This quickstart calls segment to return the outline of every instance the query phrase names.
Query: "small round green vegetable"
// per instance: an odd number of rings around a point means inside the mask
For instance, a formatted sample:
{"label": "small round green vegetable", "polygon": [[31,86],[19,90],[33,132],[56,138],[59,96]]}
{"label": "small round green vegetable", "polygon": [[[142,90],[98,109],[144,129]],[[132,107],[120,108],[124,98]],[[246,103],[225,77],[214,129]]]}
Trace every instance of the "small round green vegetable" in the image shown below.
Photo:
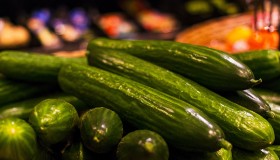
{"label": "small round green vegetable", "polygon": [[3,160],[31,160],[33,156],[37,151],[37,147],[36,134],[32,127],[31,128],[30,124],[23,120],[18,118],[6,118],[0,120],[0,159]]}
{"label": "small round green vegetable", "polygon": [[117,156],[118,160],[168,160],[169,156],[169,150],[167,145],[165,141],[158,133],[148,130],[136,130],[134,131],[129,133],[121,139],[120,143],[118,144],[116,156]]}
{"label": "small round green vegetable", "polygon": [[118,115],[113,111],[109,109],[102,107],[98,107],[90,110],[86,112],[81,116],[80,131],[82,140],[85,146],[92,151],[96,153],[104,153],[109,152],[112,148],[118,144],[122,137],[123,131],[123,127],[122,122]]}
{"label": "small round green vegetable", "polygon": [[38,136],[46,145],[50,145],[55,144],[64,140],[73,130],[77,125],[79,121],[79,117],[77,112],[73,105],[63,100],[59,99],[46,99],[37,104],[34,108],[30,115],[29,120],[30,123],[33,127]]}

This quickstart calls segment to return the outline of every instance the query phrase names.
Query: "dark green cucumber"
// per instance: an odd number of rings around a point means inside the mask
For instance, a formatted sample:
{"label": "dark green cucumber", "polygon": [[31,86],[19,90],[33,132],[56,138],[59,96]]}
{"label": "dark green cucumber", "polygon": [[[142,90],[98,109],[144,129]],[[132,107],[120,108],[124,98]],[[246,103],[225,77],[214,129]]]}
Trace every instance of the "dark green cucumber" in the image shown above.
{"label": "dark green cucumber", "polygon": [[28,120],[30,114],[33,110],[36,105],[40,102],[46,99],[53,98],[65,100],[67,102],[73,105],[78,112],[79,113],[81,113],[89,109],[89,106],[85,103],[79,99],[71,95],[64,93],[60,92],[62,93],[54,93],[46,95],[40,96],[41,97],[31,98],[26,100],[20,101],[14,103],[10,103],[1,107],[0,108],[0,119],[2,119],[8,117],[17,117],[26,120]]}
{"label": "dark green cucumber", "polygon": [[221,148],[230,148],[231,146],[224,138],[223,130],[211,119],[198,109],[187,103],[174,97],[139,83],[100,69],[95,67],[72,64],[71,65],[63,66],[60,71],[58,77],[60,86],[65,92],[73,95],[90,104],[102,106],[106,107],[116,112],[126,121],[132,124],[138,128],[152,130],[158,133],[166,139],[170,144],[175,146],[184,150],[192,150],[215,151]]}
{"label": "dark green cucumber", "polygon": [[247,89],[261,82],[261,80],[255,80],[253,73],[248,67],[234,57],[224,52],[201,46],[170,41],[156,40],[117,40],[101,38],[97,38],[89,42],[87,49],[89,51],[93,50],[98,47],[103,48],[108,48],[127,52],[128,53],[152,62],[189,78],[205,86],[215,90],[242,90]]}
{"label": "dark green cucumber", "polygon": [[232,101],[238,104],[255,112],[261,115],[266,118],[273,118],[274,114],[271,110],[269,104],[255,91],[251,88],[250,89],[235,91],[226,93],[222,93],[222,97],[223,96]]}
{"label": "dark green cucumber", "polygon": [[33,157],[37,152],[37,145],[36,134],[33,128],[25,121],[21,119],[17,118],[8,118],[4,119],[0,119],[0,159],[3,160],[31,160]]}
{"label": "dark green cucumber", "polygon": [[267,119],[272,126],[274,130],[275,136],[275,140],[274,144],[280,144],[280,105],[270,102],[267,103],[269,104],[271,109],[274,113],[274,117],[273,118],[269,118]]}
{"label": "dark green cucumber", "polygon": [[240,60],[250,68],[253,72],[256,78],[260,78],[264,81],[270,80],[276,77],[280,76],[280,52],[277,50],[253,50],[255,51],[250,51],[233,54],[233,56],[239,59]]}
{"label": "dark green cucumber", "polygon": [[40,82],[57,83],[57,75],[61,66],[65,64],[71,63],[86,64],[86,60],[84,57],[80,58],[70,58],[60,57],[44,54],[35,53],[31,53],[19,51],[2,51],[0,54],[0,72],[7,77],[32,82]]}
{"label": "dark green cucumber", "polygon": [[253,151],[249,151],[236,148],[233,147],[232,152],[232,154],[233,160],[279,160],[278,156],[277,155],[272,149],[267,148],[259,150]]}
{"label": "dark green cucumber", "polygon": [[170,148],[169,149],[170,155],[170,159],[173,160],[232,160],[232,154],[231,150],[229,150],[222,148],[219,150],[215,152],[185,152],[178,150]]}
{"label": "dark green cucumber", "polygon": [[86,147],[92,151],[96,153],[105,153],[110,151],[111,150],[118,144],[122,137],[123,133],[123,125],[121,120],[117,113],[109,109],[102,107],[97,107],[92,109],[91,109],[83,114],[81,117],[80,124],[80,132],[82,140]]}
{"label": "dark green cucumber", "polygon": [[271,144],[274,140],[274,133],[272,127],[266,120],[255,113],[237,104],[232,102],[210,90],[200,85],[193,81],[178,75],[168,70],[162,68],[153,64],[119,51],[100,49],[95,49],[88,53],[89,64],[94,65],[107,70],[134,80],[155,88],[169,94],[179,98],[187,102],[200,109],[217,123],[223,130],[226,134],[226,138],[235,145],[247,149],[259,149]]}
{"label": "dark green cucumber", "polygon": [[0,107],[6,104],[22,100],[35,97],[41,95],[45,94],[47,93],[58,89],[58,87],[54,85],[41,84],[37,83],[29,83],[13,80],[3,78],[1,79],[0,80]]}
{"label": "dark green cucumber", "polygon": [[73,130],[77,125],[79,120],[79,117],[77,112],[73,105],[63,100],[57,99],[47,99],[42,101],[35,106],[33,111],[30,113],[29,122],[32,126],[40,139],[47,145],[50,145],[55,144],[62,141],[69,135],[70,135]]}
{"label": "dark green cucumber", "polygon": [[259,96],[260,95],[264,100],[277,104],[279,104],[280,106],[280,92],[270,90],[266,89],[264,89],[256,88],[255,90]]}
{"label": "dark green cucumber", "polygon": [[168,160],[169,158],[169,150],[167,144],[163,138],[157,133],[149,130],[136,130],[134,131],[129,133],[123,137],[118,145],[116,155],[118,160],[132,160],[130,159],[137,160]]}

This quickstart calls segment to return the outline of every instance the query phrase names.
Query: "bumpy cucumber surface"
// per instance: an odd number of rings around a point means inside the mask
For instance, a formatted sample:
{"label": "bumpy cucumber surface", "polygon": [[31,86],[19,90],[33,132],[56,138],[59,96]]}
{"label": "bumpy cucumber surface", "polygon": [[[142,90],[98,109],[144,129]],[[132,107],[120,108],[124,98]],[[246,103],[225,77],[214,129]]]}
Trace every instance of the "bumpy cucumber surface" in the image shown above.
{"label": "bumpy cucumber surface", "polygon": [[91,51],[97,47],[103,48],[107,48],[124,51],[135,56],[145,59],[164,67],[170,70],[181,74],[203,85],[215,90],[240,90],[247,89],[261,82],[261,80],[256,80],[252,71],[244,63],[232,56],[224,52],[201,46],[170,41],[156,40],[117,40],[101,38],[97,38],[89,42],[87,50]]}
{"label": "bumpy cucumber surface", "polygon": [[57,86],[53,85],[42,84],[36,83],[28,83],[20,81],[12,80],[4,78],[1,78],[0,81],[0,107],[9,103],[10,103],[22,100],[39,96],[55,90],[58,88]]}
{"label": "bumpy cucumber surface", "polygon": [[169,152],[167,144],[163,138],[157,133],[149,130],[136,130],[134,131],[129,133],[123,137],[118,145],[116,155],[118,159],[119,160],[132,160],[130,159],[139,160],[168,160],[169,158]]}
{"label": "bumpy cucumber surface", "polygon": [[211,119],[198,109],[183,101],[147,86],[103,70],[93,67],[72,64],[62,67],[59,73],[59,83],[62,89],[66,92],[74,95],[88,103],[94,105],[104,106],[118,113],[124,119],[138,128],[148,129],[154,131],[155,131],[165,138],[170,144],[175,146],[184,150],[200,150],[215,151],[221,148],[221,147],[230,148],[231,144],[224,140],[224,134],[220,127]]}
{"label": "bumpy cucumber surface", "polygon": [[274,142],[274,133],[270,124],[262,117],[254,112],[234,103],[202,86],[193,81],[178,75],[172,72],[123,52],[105,49],[95,49],[88,53],[89,64],[99,67],[142,83],[179,98],[187,102],[200,109],[216,122],[220,126],[226,134],[226,138],[230,140],[233,144],[242,148],[253,150],[262,148]]}
{"label": "bumpy cucumber surface", "polygon": [[2,51],[0,54],[0,73],[1,73],[7,77],[32,82],[40,82],[57,83],[57,75],[61,66],[64,64],[71,63],[86,64],[86,59],[84,58],[70,58],[58,57],[50,55],[44,54],[35,53],[31,53],[19,51]]}
{"label": "bumpy cucumber surface", "polygon": [[110,151],[111,150],[118,144],[122,137],[123,133],[123,125],[121,120],[117,113],[109,109],[102,107],[97,107],[92,109],[91,109],[86,112],[81,116],[80,125],[79,127],[82,140],[86,147],[92,151],[96,153],[105,153]]}
{"label": "bumpy cucumber surface", "polygon": [[247,65],[253,72],[256,78],[260,78],[264,81],[272,79],[276,77],[280,76],[280,52],[277,50],[253,50],[255,51],[250,51],[239,53],[233,54],[233,56],[237,58]]}
{"label": "bumpy cucumber surface", "polygon": [[50,145],[55,144],[64,140],[69,136],[77,125],[78,125],[79,117],[77,112],[73,105],[63,100],[57,99],[47,99],[42,101],[34,107],[34,109],[31,113],[29,118],[29,122],[34,129],[38,136],[46,145]]}

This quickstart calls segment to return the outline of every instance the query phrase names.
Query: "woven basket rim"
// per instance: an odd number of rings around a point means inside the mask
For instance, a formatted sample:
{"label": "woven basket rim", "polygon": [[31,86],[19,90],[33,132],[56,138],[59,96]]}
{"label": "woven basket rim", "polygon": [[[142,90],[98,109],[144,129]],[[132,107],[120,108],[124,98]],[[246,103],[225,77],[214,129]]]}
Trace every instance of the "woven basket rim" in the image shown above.
{"label": "woven basket rim", "polygon": [[201,45],[205,45],[209,44],[211,40],[215,39],[220,40],[220,39],[224,39],[225,35],[234,28],[241,25],[250,25],[252,21],[252,17],[250,13],[242,13],[240,14],[230,15],[208,20],[205,21],[191,26],[180,32],[175,36],[175,41],[179,42],[197,44]]}

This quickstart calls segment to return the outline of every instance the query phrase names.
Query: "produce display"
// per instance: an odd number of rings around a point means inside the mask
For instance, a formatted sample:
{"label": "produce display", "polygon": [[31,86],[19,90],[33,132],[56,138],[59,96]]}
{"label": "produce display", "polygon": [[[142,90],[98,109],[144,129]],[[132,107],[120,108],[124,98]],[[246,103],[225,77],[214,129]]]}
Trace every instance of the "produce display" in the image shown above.
{"label": "produce display", "polygon": [[279,51],[275,50],[261,50],[231,54],[223,51],[202,46],[162,40],[126,40],[97,38],[88,42],[86,56],[69,58],[46,54],[7,50],[0,52],[0,135],[0,159],[15,160],[87,160],[91,159],[104,160],[129,160],[133,159],[158,160],[251,160],[279,160],[280,126],[280,87],[278,80],[280,76]]}

